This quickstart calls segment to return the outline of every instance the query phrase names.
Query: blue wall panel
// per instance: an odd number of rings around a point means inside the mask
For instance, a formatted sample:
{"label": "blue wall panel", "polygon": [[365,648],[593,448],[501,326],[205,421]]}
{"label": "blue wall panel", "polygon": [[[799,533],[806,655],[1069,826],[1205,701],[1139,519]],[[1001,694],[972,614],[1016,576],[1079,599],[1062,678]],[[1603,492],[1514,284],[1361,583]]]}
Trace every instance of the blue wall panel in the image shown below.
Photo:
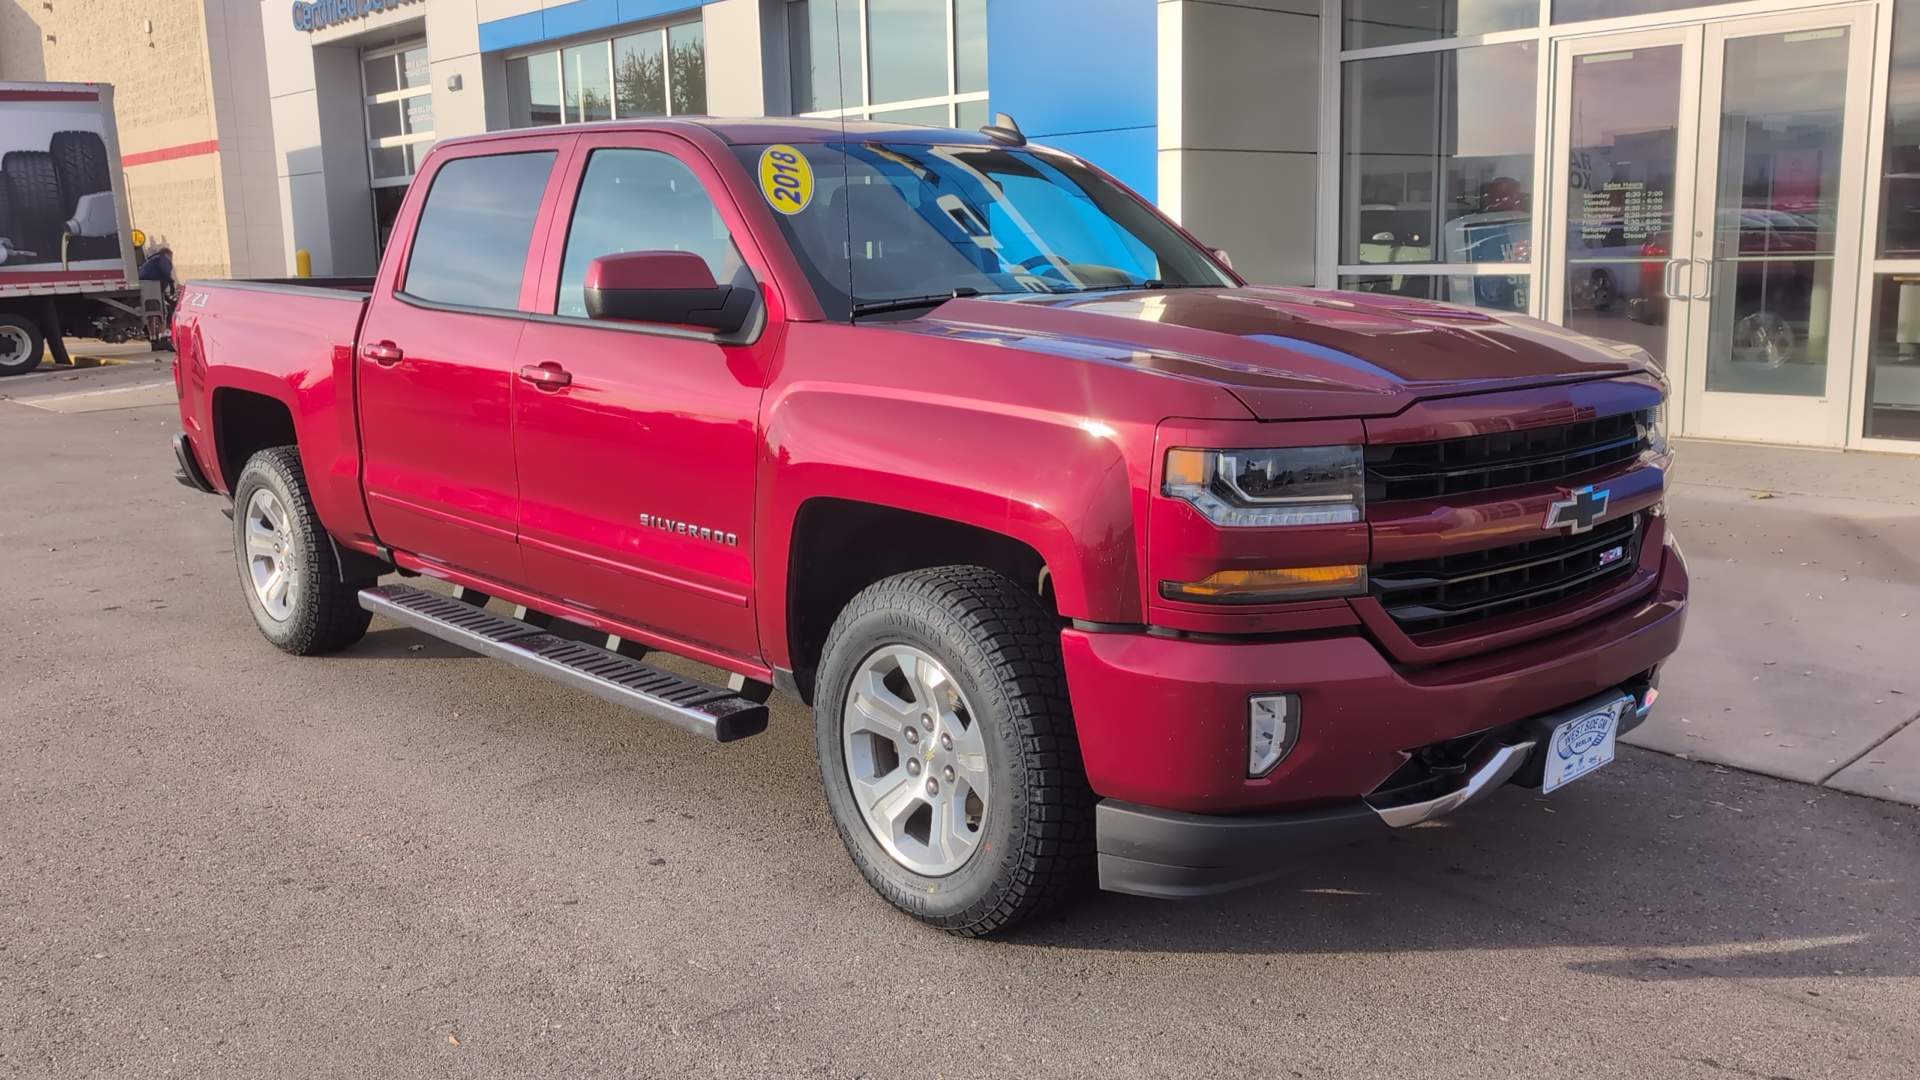
{"label": "blue wall panel", "polygon": [[1030,137],[1087,157],[1151,199],[1157,191],[1157,122],[1158,24],[1155,0],[988,0],[988,54],[990,107],[1011,114]]}
{"label": "blue wall panel", "polygon": [[484,53],[589,33],[594,31],[680,12],[693,12],[714,0],[576,0],[539,11],[481,23],[479,27],[480,47]]}

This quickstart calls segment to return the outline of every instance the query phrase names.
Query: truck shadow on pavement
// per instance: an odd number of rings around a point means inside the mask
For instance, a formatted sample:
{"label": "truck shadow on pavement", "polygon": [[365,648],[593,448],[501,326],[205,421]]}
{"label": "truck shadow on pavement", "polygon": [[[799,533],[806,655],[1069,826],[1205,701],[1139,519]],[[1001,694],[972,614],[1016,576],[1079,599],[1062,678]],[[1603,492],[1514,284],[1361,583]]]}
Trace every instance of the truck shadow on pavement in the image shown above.
{"label": "truck shadow on pavement", "polygon": [[[1548,797],[1516,787],[1450,818],[1324,853],[1273,881],[1221,896],[1172,903],[1097,892],[998,941],[961,943],[928,928],[926,947],[1294,957],[1296,962],[1385,963],[1367,957],[1450,952],[1548,952],[1570,971],[1641,981],[1920,976],[1920,810],[1623,746],[1617,763]],[[891,926],[903,919],[868,890],[842,850],[818,790],[810,710],[777,697],[769,731],[739,744],[709,744],[407,629],[377,621],[365,641],[329,659],[374,681],[404,680],[426,699],[466,714],[437,735],[488,729],[493,752],[527,762],[510,799],[558,799],[573,812],[603,815],[644,843],[652,817],[699,809],[704,862],[756,866],[752,881],[781,881],[795,905]],[[477,666],[395,664],[395,660],[473,657]],[[660,665],[701,677],[701,665],[656,653]],[[784,777],[776,804],[762,800],[769,774]],[[768,847],[765,819],[780,820],[784,842]]]}
{"label": "truck shadow on pavement", "polygon": [[1559,950],[1568,970],[1638,981],[1920,976],[1920,810],[1627,748],[1614,766],[1548,798],[1516,788],[1453,818],[1325,853],[1318,862],[1242,892],[1176,904],[1105,894],[1019,934],[1021,945],[1176,953],[1339,954],[1445,951]]}

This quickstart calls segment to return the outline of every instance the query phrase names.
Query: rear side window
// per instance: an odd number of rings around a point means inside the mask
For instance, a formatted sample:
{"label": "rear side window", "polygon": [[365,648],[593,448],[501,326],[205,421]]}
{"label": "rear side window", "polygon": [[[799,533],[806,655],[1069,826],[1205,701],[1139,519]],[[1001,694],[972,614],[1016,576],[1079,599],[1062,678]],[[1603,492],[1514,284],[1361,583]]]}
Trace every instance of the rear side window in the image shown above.
{"label": "rear side window", "polygon": [[586,317],[583,285],[589,262],[603,255],[638,251],[677,251],[697,253],[706,261],[718,284],[751,284],[752,279],[715,204],[696,175],[681,161],[665,152],[627,147],[594,150],[582,180],[567,238],[556,307],[557,315]]}
{"label": "rear side window", "polygon": [[407,295],[430,302],[504,310],[517,309],[536,219],[557,153],[541,152],[461,158],[447,163],[437,171],[416,228],[403,289]]}

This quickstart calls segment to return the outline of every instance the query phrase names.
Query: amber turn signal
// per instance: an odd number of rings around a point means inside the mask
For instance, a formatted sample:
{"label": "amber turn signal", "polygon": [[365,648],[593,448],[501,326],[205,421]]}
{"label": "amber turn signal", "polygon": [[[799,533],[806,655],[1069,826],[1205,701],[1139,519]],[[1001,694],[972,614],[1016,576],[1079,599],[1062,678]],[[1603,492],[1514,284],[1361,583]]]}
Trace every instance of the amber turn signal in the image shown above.
{"label": "amber turn signal", "polygon": [[1220,604],[1251,604],[1303,599],[1362,595],[1366,588],[1366,569],[1362,564],[1318,567],[1219,571],[1200,581],[1188,583],[1162,582],[1160,588],[1165,599]]}

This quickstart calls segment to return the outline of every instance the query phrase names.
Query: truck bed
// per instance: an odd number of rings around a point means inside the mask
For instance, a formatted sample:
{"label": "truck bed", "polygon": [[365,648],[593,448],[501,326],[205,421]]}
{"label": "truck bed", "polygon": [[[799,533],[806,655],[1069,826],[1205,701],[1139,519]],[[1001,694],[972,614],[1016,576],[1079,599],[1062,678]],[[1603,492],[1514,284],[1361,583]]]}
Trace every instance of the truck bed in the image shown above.
{"label": "truck bed", "polygon": [[232,280],[192,280],[185,284],[174,324],[177,387],[183,398],[183,422],[203,471],[216,487],[227,492],[244,461],[219,460],[213,435],[221,416],[220,401],[228,394],[256,394],[283,404],[292,433],[296,435],[315,506],[341,539],[371,541],[373,535],[359,488],[360,462],[354,382],[355,345],[374,278],[365,277]]}

